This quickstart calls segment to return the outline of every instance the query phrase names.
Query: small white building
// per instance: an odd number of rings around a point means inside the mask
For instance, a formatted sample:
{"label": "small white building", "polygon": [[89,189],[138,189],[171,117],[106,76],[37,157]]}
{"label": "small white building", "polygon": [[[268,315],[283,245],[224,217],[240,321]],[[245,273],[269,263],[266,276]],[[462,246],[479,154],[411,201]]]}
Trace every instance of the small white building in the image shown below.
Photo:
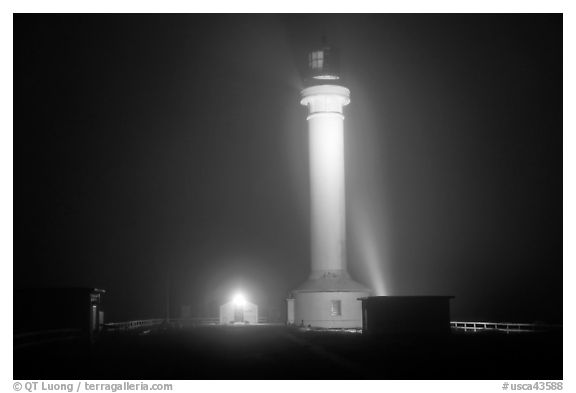
{"label": "small white building", "polygon": [[258,324],[258,306],[245,300],[242,297],[238,296],[231,301],[220,306],[220,324]]}

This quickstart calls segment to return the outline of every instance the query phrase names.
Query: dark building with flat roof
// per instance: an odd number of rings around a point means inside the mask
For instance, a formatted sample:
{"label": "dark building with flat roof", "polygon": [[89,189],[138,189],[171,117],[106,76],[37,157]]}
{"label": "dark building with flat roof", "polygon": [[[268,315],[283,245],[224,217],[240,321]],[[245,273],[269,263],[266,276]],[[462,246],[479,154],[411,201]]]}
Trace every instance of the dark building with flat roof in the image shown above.
{"label": "dark building with flat roof", "polygon": [[407,335],[434,335],[450,333],[450,300],[454,296],[374,296],[360,299],[362,303],[362,325],[364,333],[372,335],[384,334]]}

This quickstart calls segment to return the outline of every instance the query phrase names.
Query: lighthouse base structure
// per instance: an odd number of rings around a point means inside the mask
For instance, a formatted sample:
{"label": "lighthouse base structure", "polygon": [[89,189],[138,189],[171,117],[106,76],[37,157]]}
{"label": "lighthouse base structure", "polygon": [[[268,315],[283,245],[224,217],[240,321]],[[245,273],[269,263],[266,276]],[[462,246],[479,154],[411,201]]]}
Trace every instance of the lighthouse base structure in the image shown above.
{"label": "lighthouse base structure", "polygon": [[360,299],[370,295],[369,289],[346,276],[324,277],[308,280],[296,289],[292,291],[291,296],[288,300],[288,322],[295,325],[325,328],[362,328],[362,303]]}

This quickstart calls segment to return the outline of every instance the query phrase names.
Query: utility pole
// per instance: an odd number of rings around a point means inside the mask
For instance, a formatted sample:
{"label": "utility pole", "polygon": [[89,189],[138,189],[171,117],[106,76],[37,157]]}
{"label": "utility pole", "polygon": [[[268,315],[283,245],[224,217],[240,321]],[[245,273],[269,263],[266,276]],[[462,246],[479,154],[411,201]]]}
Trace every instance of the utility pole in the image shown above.
{"label": "utility pole", "polygon": [[166,323],[168,324],[170,321],[170,272],[168,269],[166,279],[166,300],[165,298],[166,304],[165,303],[166,308]]}

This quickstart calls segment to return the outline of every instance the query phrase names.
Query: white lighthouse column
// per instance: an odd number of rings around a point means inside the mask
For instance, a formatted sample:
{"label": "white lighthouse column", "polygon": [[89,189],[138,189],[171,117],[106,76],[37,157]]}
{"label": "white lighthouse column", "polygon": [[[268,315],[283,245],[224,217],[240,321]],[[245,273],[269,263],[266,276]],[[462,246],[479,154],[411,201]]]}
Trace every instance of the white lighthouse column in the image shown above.
{"label": "white lighthouse column", "polygon": [[309,135],[309,145],[311,201],[311,268],[310,279],[316,279],[326,275],[336,277],[347,276],[346,267],[345,185],[344,160],[344,146],[343,107],[349,103],[349,90],[345,87],[334,85],[321,85],[307,88],[303,90],[301,103],[307,106],[309,111],[308,121]]}
{"label": "white lighthouse column", "polygon": [[343,108],[350,103],[350,90],[337,84],[340,79],[338,71],[338,52],[324,41],[322,48],[316,49],[308,54],[308,70],[305,82],[309,86],[301,91],[301,104],[308,108],[309,163],[310,167],[310,229],[311,233],[310,274],[307,280],[291,291],[287,301],[287,322],[291,324],[324,328],[360,328],[362,324],[362,306],[359,298],[370,296],[370,289],[352,279],[347,271],[346,232],[345,166],[344,151],[344,121]]}
{"label": "white lighthouse column", "polygon": [[310,161],[311,213],[311,270],[308,280],[292,291],[287,303],[288,311],[288,322],[299,325],[329,328],[360,328],[362,323],[361,303],[358,299],[369,295],[369,289],[351,279],[347,271],[346,252],[344,134],[344,124],[343,107],[350,102],[348,88],[336,85],[315,85],[301,91],[301,104],[308,107],[309,157]]}

